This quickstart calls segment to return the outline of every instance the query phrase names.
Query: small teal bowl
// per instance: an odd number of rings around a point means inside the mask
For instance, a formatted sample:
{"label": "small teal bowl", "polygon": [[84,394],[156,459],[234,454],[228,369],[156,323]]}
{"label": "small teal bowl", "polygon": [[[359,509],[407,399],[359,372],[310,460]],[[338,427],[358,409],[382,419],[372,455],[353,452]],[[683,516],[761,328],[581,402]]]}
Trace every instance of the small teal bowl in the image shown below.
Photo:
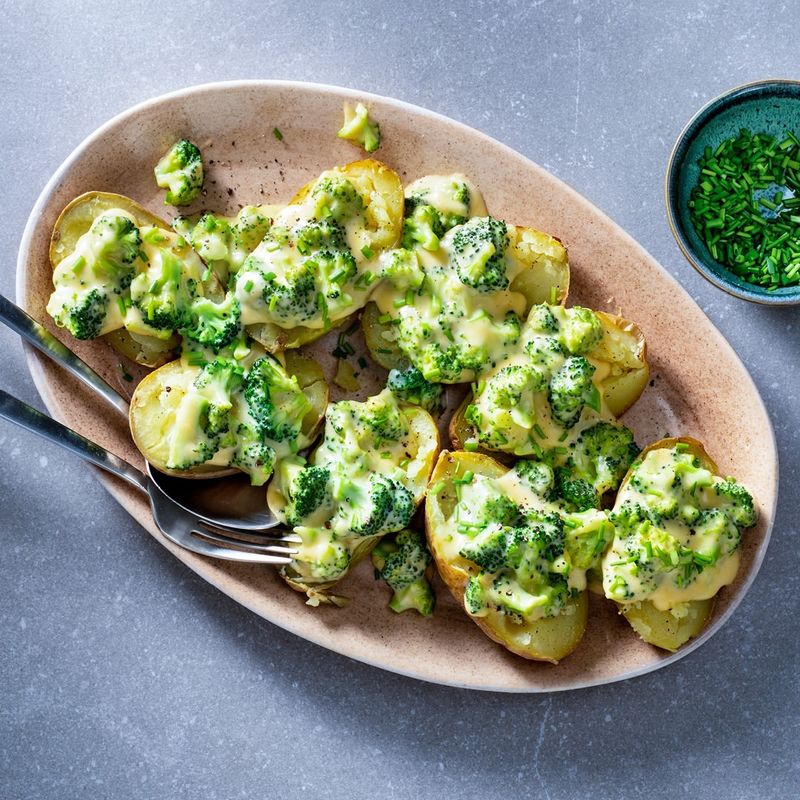
{"label": "small teal bowl", "polygon": [[800,286],[783,287],[772,291],[743,281],[714,259],[696,232],[690,218],[688,202],[700,174],[698,161],[707,145],[714,149],[724,140],[736,136],[743,127],[755,132],[766,132],[775,137],[782,137],[788,129],[800,135],[800,81],[777,79],[756,82],[737,87],[712,100],[691,119],[679,136],[668,163],[665,188],[668,221],[678,244],[687,259],[701,275],[721,289],[738,298],[766,305],[800,305]]}

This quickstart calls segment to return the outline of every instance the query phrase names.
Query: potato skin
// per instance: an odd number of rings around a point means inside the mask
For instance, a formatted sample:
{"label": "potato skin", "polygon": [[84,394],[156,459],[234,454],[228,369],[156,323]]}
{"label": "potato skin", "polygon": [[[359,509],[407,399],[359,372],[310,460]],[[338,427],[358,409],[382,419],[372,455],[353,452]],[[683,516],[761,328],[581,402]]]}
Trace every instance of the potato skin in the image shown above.
{"label": "potato skin", "polygon": [[[568,655],[578,646],[585,630],[588,618],[588,594],[584,591],[569,600],[562,611],[554,617],[537,619],[521,625],[514,622],[504,615],[492,612],[484,617],[470,617],[487,636],[512,652],[529,660],[544,661],[555,664]],[[509,469],[486,454],[442,451],[430,481],[429,487],[445,482],[445,487],[435,495],[429,493],[426,505],[426,532],[431,553],[441,576],[454,598],[463,606],[465,589],[471,574],[476,568],[468,560],[459,558],[452,562],[445,559],[438,535],[457,502],[451,479],[468,470],[490,478],[499,478]]]}
{"label": "potato skin", "polygon": [[[687,602],[688,610],[686,616],[677,619],[669,610],[659,610],[648,600],[630,604],[617,603],[618,610],[642,639],[652,645],[668,651],[675,652],[690,639],[696,637],[703,630],[713,609],[714,598],[703,600],[695,600]],[[634,469],[649,452],[660,449],[671,449],[677,444],[685,444],[688,448],[688,452],[700,459],[702,466],[716,474],[720,474],[716,464],[706,451],[702,443],[692,437],[670,437],[655,442],[643,449],[621,483],[619,493],[621,494],[630,480]]]}
{"label": "potato skin", "polygon": [[[171,231],[170,225],[130,198],[116,193],[91,191],[78,196],[63,209],[55,224],[49,248],[49,256],[52,269],[67,255],[74,250],[79,238],[88,231],[97,215],[118,207],[132,214],[139,226],[150,225]],[[144,335],[134,336],[124,329],[111,332],[102,337],[118,352],[135,363],[149,367],[160,367],[174,356],[179,340],[175,335],[166,340]]]}

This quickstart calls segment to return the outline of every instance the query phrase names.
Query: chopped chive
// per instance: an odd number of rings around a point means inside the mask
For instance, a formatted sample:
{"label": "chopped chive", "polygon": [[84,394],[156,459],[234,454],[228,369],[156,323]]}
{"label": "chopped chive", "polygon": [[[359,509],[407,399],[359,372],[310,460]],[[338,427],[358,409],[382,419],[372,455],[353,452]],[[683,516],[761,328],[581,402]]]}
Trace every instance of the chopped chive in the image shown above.
{"label": "chopped chive", "polygon": [[281,131],[276,127],[274,127],[272,132],[275,139],[279,141],[283,141],[284,137]]}
{"label": "chopped chive", "polygon": [[474,440],[466,440],[464,443],[464,450],[468,452],[474,452],[478,450],[479,446],[478,442]]}
{"label": "chopped chive", "polygon": [[374,256],[374,252],[367,244],[361,248],[361,252],[366,259],[370,259]]}
{"label": "chopped chive", "polygon": [[248,280],[244,285],[244,291],[248,293],[252,291],[254,284],[252,280]]}

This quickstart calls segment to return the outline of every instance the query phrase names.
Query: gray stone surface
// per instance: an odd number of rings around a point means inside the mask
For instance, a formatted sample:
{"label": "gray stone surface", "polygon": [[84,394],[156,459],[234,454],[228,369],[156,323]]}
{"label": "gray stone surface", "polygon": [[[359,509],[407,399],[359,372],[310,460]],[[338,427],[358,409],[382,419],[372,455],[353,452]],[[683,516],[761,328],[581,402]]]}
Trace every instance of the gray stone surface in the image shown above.
{"label": "gray stone surface", "polygon": [[[0,290],[13,296],[15,255],[28,211],[49,176],[79,141],[115,113],[150,96],[195,83],[244,77],[301,79],[353,86],[427,106],[485,131],[549,168],[608,212],[685,285],[747,363],[771,413],[780,448],[783,481],[774,538],[759,578],[731,622],[702,649],[671,668],[627,683],[566,694],[538,697],[478,694],[427,685],[365,667],[295,638],[234,604],[170,557],[112,501],[78,461],[0,422],[0,524],[4,549],[0,563],[0,795],[4,798],[401,798],[448,797],[641,798],[794,798],[800,794],[798,640],[798,523],[800,326],[797,309],[766,310],[729,298],[705,283],[683,260],[668,230],[662,202],[663,171],[670,148],[683,123],[703,102],[732,85],[767,76],[798,76],[796,3],[704,3],[570,2],[404,3],[373,0],[365,9],[342,3],[207,3],[175,11],[148,0],[144,2],[0,3],[0,148],[3,164]],[[0,330],[0,386],[39,406],[16,338]]]}

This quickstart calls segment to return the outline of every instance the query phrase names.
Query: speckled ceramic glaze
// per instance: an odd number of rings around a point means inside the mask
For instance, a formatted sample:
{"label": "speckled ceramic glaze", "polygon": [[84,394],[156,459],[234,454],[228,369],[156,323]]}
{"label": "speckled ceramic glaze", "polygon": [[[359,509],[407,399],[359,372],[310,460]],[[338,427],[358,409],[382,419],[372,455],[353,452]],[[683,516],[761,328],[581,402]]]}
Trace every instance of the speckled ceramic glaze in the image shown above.
{"label": "speckled ceramic glaze", "polygon": [[[44,308],[52,288],[47,249],[53,224],[64,205],[85,190],[108,190],[126,194],[167,217],[152,176],[152,167],[172,141],[184,135],[199,143],[208,162],[207,193],[199,204],[229,214],[245,203],[286,201],[300,185],[327,168],[359,158],[357,150],[336,138],[343,100],[366,99],[381,126],[384,143],[378,155],[407,181],[428,173],[463,171],[478,183],[494,216],[549,231],[568,245],[572,269],[571,302],[622,314],[638,323],[646,335],[653,380],[639,402],[624,418],[642,445],[668,434],[690,435],[702,440],[724,474],[734,474],[752,490],[760,509],[760,525],[744,535],[742,567],[735,583],[721,592],[707,631],[674,656],[641,643],[610,602],[592,596],[590,624],[580,647],[557,667],[515,657],[485,637],[438,582],[438,609],[432,619],[389,611],[387,587],[373,580],[371,565],[363,562],[341,585],[341,593],[353,598],[346,608],[310,608],[269,569],[209,560],[177,548],[159,535],[144,498],[119,481],[97,473],[112,495],[174,554],[211,583],[264,618],[325,647],[376,666],[431,681],[480,689],[528,692],[568,689],[615,681],[659,668],[687,654],[712,635],[728,618],[754,578],[767,544],[776,502],[777,460],[772,427],[754,384],[736,355],[689,296],[644,250],[600,211],[534,163],[478,132],[433,113],[396,101],[326,86],[277,82],[244,82],[196,87],[157,99],[121,114],[89,138],[70,156],[44,190],[31,215],[21,247],[18,268],[18,301],[122,391],[130,395],[132,385],[120,380],[119,359],[103,342],[78,343],[50,323]],[[137,465],[143,462],[131,442],[126,423],[59,368],[29,350],[29,365],[38,389],[53,415]],[[330,343],[313,348],[327,370],[331,370]],[[362,388],[369,392],[383,377],[378,371]],[[281,143],[271,135],[276,125],[285,135]]]}
{"label": "speckled ceramic glaze", "polygon": [[742,280],[713,258],[692,224],[688,203],[700,174],[699,160],[706,146],[714,149],[724,140],[737,136],[743,127],[754,132],[765,132],[781,141],[788,129],[800,134],[800,82],[789,80],[768,80],[737,87],[711,101],[692,118],[679,136],[669,162],[666,175],[665,194],[670,226],[681,249],[689,262],[708,280],[732,295],[757,303],[773,305],[787,305],[800,304],[800,286],[785,287],[771,292]]}

